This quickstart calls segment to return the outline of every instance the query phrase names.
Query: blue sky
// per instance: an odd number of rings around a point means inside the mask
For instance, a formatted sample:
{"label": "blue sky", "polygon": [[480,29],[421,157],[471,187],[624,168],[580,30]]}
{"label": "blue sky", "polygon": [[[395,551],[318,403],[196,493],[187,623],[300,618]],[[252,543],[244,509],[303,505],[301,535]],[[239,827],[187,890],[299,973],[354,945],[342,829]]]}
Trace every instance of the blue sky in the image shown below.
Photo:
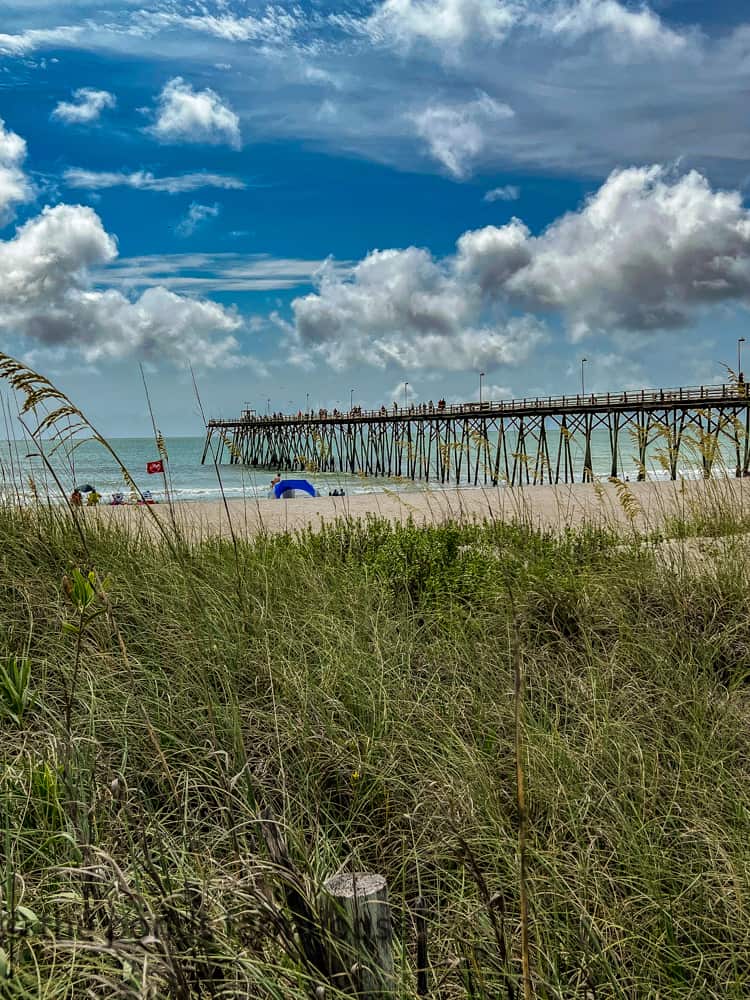
{"label": "blue sky", "polygon": [[390,401],[406,380],[415,398],[476,398],[480,370],[493,397],[576,391],[584,355],[592,390],[721,380],[723,362],[735,364],[737,338],[747,333],[750,295],[750,141],[746,97],[750,83],[750,16],[730,0],[662,0],[649,6],[616,0],[383,0],[353,4],[154,3],[11,2],[2,4],[0,43],[0,346],[57,380],[108,434],[137,434],[149,430],[137,362],[145,363],[160,426],[169,434],[201,431],[188,368],[192,363],[207,412],[233,414],[246,404],[277,409],[347,404],[351,387],[364,407]]}

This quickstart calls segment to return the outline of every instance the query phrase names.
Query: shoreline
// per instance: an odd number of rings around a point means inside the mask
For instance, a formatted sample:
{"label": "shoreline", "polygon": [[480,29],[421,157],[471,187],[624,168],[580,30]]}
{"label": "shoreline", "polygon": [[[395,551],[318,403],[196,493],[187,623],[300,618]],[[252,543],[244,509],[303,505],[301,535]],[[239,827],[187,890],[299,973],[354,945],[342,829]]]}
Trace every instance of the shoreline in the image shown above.
{"label": "shoreline", "polygon": [[[639,530],[658,530],[671,518],[687,517],[699,510],[707,513],[726,507],[740,513],[750,502],[750,481],[739,479],[715,479],[707,480],[650,481],[616,484],[596,483],[515,487],[480,487],[430,492],[425,491],[373,493],[334,497],[328,496],[274,500],[253,498],[203,501],[176,501],[172,506],[176,523],[189,541],[209,537],[229,537],[232,532],[241,537],[315,529],[342,519],[365,520],[372,517],[404,523],[411,519],[417,524],[437,524],[452,521],[471,523],[494,520],[521,523],[550,530],[562,530],[587,524]],[[142,506],[81,508],[84,518],[90,515],[156,534],[157,528]],[[148,508],[168,525],[172,519],[169,504],[161,503]]]}

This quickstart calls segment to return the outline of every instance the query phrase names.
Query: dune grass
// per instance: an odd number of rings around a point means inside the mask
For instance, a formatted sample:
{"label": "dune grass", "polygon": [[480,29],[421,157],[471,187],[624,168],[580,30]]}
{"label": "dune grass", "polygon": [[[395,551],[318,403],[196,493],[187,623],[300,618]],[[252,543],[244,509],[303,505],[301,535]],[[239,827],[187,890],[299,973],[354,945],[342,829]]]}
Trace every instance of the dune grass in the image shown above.
{"label": "dune grass", "polygon": [[[729,531],[722,557],[700,568],[665,566],[655,546],[599,529],[545,535],[526,526],[495,524],[439,527],[343,522],[314,534],[192,544],[145,541],[99,519],[80,535],[62,512],[0,510],[0,916],[0,995],[11,997],[334,997],[307,951],[299,900],[312,908],[322,879],[340,870],[372,870],[387,875],[395,915],[399,998],[415,997],[413,913],[418,896],[427,902],[431,997],[522,998],[514,649],[522,670],[520,760],[527,788],[526,878],[532,995],[547,998],[741,998],[750,982],[750,630],[747,545]],[[289,847],[286,866],[269,853],[268,824],[275,824]]]}

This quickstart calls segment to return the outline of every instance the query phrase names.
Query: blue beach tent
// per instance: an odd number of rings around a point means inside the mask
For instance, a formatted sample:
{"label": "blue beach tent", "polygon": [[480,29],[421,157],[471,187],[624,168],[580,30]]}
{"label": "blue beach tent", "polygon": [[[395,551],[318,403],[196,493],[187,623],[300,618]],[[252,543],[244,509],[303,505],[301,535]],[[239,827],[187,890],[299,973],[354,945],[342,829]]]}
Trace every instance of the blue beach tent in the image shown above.
{"label": "blue beach tent", "polygon": [[275,499],[294,497],[296,490],[300,490],[308,494],[313,497],[317,495],[315,488],[307,480],[282,480],[274,485],[273,490]]}

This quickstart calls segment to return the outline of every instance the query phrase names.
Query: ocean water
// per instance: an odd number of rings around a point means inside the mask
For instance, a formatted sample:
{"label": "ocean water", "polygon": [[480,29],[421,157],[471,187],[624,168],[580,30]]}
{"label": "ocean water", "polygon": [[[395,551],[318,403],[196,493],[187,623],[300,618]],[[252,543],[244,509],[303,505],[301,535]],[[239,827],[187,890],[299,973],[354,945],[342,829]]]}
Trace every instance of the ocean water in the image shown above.
{"label": "ocean water", "polygon": [[[157,501],[164,501],[168,490],[173,499],[181,501],[207,501],[220,499],[223,492],[227,499],[267,499],[274,471],[256,470],[234,465],[219,466],[220,484],[214,464],[201,465],[204,437],[167,437],[166,490],[164,475],[146,473],[146,463],[160,458],[154,439],[150,438],[114,438],[109,441],[141,490],[150,490]],[[68,495],[75,486],[94,486],[102,496],[102,503],[109,503],[113,493],[122,492],[128,497],[129,490],[116,463],[100,444],[89,441],[80,444],[72,453],[64,454],[61,450],[54,454],[47,447],[47,456],[59,483],[59,486],[33,442],[0,442],[0,498],[31,500],[35,489],[38,495],[59,500],[62,486]],[[349,475],[304,473],[305,477],[324,495],[334,489],[344,489],[348,494],[425,488],[417,484],[365,479]],[[290,478],[299,474],[289,473]]]}
{"label": "ocean water", "polygon": [[[28,501],[35,494],[60,500],[60,486],[69,494],[75,486],[92,485],[102,494],[102,502],[109,503],[112,493],[129,491],[116,464],[101,445],[88,441],[81,444],[71,453],[51,455],[49,446],[45,449],[61,485],[56,483],[33,442],[0,442],[0,498]],[[213,464],[200,465],[205,440],[201,437],[175,437],[167,439],[167,487],[174,500],[201,501],[220,499],[222,490],[228,499],[267,499],[271,478],[274,472],[227,465],[220,466],[221,486]],[[146,462],[160,458],[153,438],[120,438],[109,441],[142,490],[150,489],[157,500],[164,500],[166,496],[164,476],[146,474]],[[324,496],[334,489],[344,489],[347,495],[384,491],[439,490],[441,484],[366,478],[344,474],[304,474]],[[592,466],[595,476],[606,479],[610,472],[609,439],[604,431],[594,433],[592,440]],[[634,448],[625,441],[619,456],[621,477],[637,478],[637,464],[633,456]],[[699,462],[686,454],[681,459],[679,472],[687,479],[700,476]],[[668,476],[655,459],[648,472],[649,478],[664,479]],[[728,474],[733,474],[735,459],[728,449],[723,449]],[[580,445],[573,442],[577,470],[582,468]]]}

